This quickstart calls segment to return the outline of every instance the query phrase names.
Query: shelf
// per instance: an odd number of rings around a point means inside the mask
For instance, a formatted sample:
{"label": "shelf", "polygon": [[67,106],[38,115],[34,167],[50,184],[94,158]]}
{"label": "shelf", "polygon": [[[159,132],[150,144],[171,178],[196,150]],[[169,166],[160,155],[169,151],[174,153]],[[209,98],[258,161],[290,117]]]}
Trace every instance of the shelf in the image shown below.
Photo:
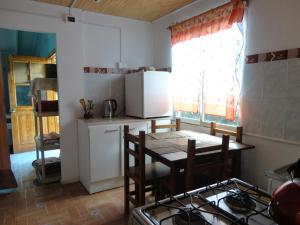
{"label": "shelf", "polygon": [[30,82],[18,82],[20,83],[15,83],[16,86],[30,86]]}
{"label": "shelf", "polygon": [[42,143],[39,136],[36,136],[35,139],[36,146],[37,150],[45,151],[50,150],[60,149],[60,142],[59,140],[48,142],[50,143],[46,143],[45,141]]}
{"label": "shelf", "polygon": [[[45,177],[43,180],[42,171],[42,163],[41,159],[39,160],[35,160],[32,165],[35,169],[37,177],[38,182],[41,183],[45,184],[46,183],[50,183],[60,181],[61,176],[60,167],[60,166],[55,169],[51,172],[49,172],[49,170],[51,170],[49,166],[52,165],[52,167],[52,171],[55,166],[53,168],[53,165],[57,165],[60,164],[60,160],[57,159],[59,158],[55,158],[59,161],[48,161],[55,159],[52,157],[50,158],[45,158],[46,163],[45,168]],[[48,173],[47,171],[48,170]]]}
{"label": "shelf", "polygon": [[38,183],[48,184],[46,183],[51,183],[55,182],[60,181],[61,177],[61,173],[60,172],[58,173],[48,174],[43,181],[41,170],[40,172],[40,169],[35,168],[38,181],[40,182]]}
{"label": "shelf", "polygon": [[34,115],[38,117],[46,117],[59,116],[59,113],[57,112],[42,112],[40,113],[36,111],[34,111]]}
{"label": "shelf", "polygon": [[[41,87],[49,87],[49,80],[45,79],[35,79],[33,83],[32,82],[33,88],[32,86],[33,95],[37,98],[35,102],[33,112],[34,114],[36,127],[35,132],[37,136],[35,137],[37,160],[33,163],[36,165],[33,165],[36,170],[37,181],[42,184],[55,182],[60,180],[61,174],[60,168],[59,166],[59,171],[55,170],[53,171],[46,168],[53,163],[50,158],[45,158],[44,151],[60,149],[60,143],[59,136],[55,136],[47,134],[44,134],[43,121],[43,117],[59,117],[58,108],[58,100],[49,100],[41,101],[41,90],[38,88],[42,88],[42,90],[47,90]],[[57,86],[56,80],[52,80],[50,83],[55,86]],[[52,138],[58,138],[56,139],[50,139]],[[41,151],[41,159],[40,157],[40,153]],[[58,165],[60,166],[60,161]],[[43,137],[41,140],[41,136]]]}

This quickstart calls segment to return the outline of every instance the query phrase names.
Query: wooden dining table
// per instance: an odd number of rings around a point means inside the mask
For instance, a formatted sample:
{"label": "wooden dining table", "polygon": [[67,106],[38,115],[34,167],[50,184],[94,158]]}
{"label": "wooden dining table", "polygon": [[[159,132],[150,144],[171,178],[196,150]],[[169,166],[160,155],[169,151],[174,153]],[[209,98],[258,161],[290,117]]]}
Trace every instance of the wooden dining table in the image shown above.
{"label": "wooden dining table", "polygon": [[[196,148],[205,148],[214,146],[222,144],[222,138],[204,133],[197,132],[193,131],[184,130],[180,131],[176,131],[159,133],[150,133],[146,135],[146,140],[145,153],[150,156],[154,159],[170,167],[171,171],[170,184],[170,188],[171,194],[176,194],[176,179],[179,175],[180,171],[186,167],[187,157],[187,147],[188,139],[196,140]],[[241,152],[244,150],[253,149],[255,146],[237,142],[233,140],[230,140],[229,147],[229,156],[232,160],[231,167],[232,174],[230,175],[233,177],[240,178],[241,166]],[[202,155],[204,160],[209,160],[213,155],[218,154],[219,150],[212,152],[204,152],[198,155]]]}

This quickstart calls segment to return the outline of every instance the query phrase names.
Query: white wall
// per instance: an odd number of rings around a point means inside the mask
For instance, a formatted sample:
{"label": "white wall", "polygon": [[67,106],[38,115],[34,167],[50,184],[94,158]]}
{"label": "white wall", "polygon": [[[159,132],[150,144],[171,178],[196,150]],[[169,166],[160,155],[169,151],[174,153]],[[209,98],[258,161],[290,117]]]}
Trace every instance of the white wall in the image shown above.
{"label": "white wall", "polygon": [[[0,5],[0,28],[14,29],[39,32],[55,33],[57,41],[57,52],[59,91],[60,121],[61,135],[62,180],[65,183],[79,180],[78,169],[77,128],[76,118],[81,117],[82,113],[78,102],[80,98],[91,95],[95,98],[99,97],[93,94],[93,89],[97,89],[94,84],[92,91],[89,87],[91,81],[87,81],[83,71],[83,66],[107,66],[114,65],[119,58],[125,62],[130,66],[144,66],[153,64],[153,48],[152,29],[151,24],[148,23],[108,16],[94,14],[77,10],[72,10],[72,14],[76,16],[77,22],[74,24],[66,24],[64,21],[65,15],[69,12],[67,8],[37,2],[28,0],[1,0]],[[121,42],[118,46],[112,46],[110,42],[106,42],[107,38],[103,40],[101,35],[105,28],[112,31],[117,30],[122,36],[114,36],[114,43]],[[110,55],[105,53],[111,49],[105,51],[101,51],[106,45],[115,48]],[[91,29],[97,36],[90,37],[85,31]],[[99,83],[99,90],[101,87],[101,80],[94,76],[94,81]],[[99,52],[92,49],[94,45]],[[102,65],[101,58],[106,60]],[[98,92],[101,99],[102,92]],[[119,56],[115,57],[118,51]]]}
{"label": "white wall", "polygon": [[299,24],[300,16],[299,12],[300,6],[300,0],[250,0],[248,14],[248,32],[246,50],[246,55],[251,54],[262,53],[270,51],[298,48],[300,47],[300,35]]}
{"label": "white wall", "polygon": [[94,13],[84,12],[82,18],[84,32],[83,32],[85,60],[84,59],[85,64],[88,64],[107,67],[114,67],[117,62],[121,61],[127,64],[128,68],[134,68],[142,66],[148,66],[153,65],[153,31],[151,23],[140,21]]}
{"label": "white wall", "polygon": [[[300,1],[296,0],[250,0],[248,15],[248,28],[246,48],[246,54],[263,53],[269,51],[280,50],[300,47],[300,32],[298,22],[300,18],[298,11],[300,7]],[[262,138],[253,136],[245,135],[244,142],[255,145],[255,149],[244,153],[242,160],[242,175],[243,179],[247,180],[264,188],[267,188],[267,181],[264,175],[264,170],[274,169],[290,162],[295,161],[297,157],[300,157],[300,146]],[[166,67],[171,66],[171,51],[169,38],[170,34],[166,28],[174,23],[186,19],[215,7],[229,1],[221,0],[201,0],[179,11],[158,20],[153,23],[155,36],[154,39],[154,63],[156,67]],[[198,129],[204,129],[202,128],[189,126],[189,128]]]}
{"label": "white wall", "polygon": [[[143,66],[149,66],[153,65],[153,52],[154,48],[153,39],[153,31],[151,23],[117,17],[85,12],[82,17],[83,25],[84,66],[99,66],[112,68],[116,67],[116,62],[122,62],[126,64],[129,69],[136,68]],[[95,116],[102,116],[103,112],[102,102],[108,98],[113,98],[117,100],[118,104],[117,114],[124,113],[124,75],[112,74],[107,75],[91,74],[86,74],[84,78],[85,97],[94,100],[95,104]],[[111,93],[109,87],[111,84]]]}

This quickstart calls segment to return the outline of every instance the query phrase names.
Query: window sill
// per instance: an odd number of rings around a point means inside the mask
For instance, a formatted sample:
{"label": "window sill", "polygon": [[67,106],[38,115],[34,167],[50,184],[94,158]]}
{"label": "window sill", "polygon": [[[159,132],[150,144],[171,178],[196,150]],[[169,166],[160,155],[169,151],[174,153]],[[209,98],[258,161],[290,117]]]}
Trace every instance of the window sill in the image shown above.
{"label": "window sill", "polygon": [[[190,125],[205,127],[206,128],[210,128],[210,122],[207,122],[196,120],[184,118],[182,118],[178,117],[180,118],[182,123]],[[232,131],[236,131],[235,126],[226,125],[220,124],[218,124],[218,128],[224,129]]]}

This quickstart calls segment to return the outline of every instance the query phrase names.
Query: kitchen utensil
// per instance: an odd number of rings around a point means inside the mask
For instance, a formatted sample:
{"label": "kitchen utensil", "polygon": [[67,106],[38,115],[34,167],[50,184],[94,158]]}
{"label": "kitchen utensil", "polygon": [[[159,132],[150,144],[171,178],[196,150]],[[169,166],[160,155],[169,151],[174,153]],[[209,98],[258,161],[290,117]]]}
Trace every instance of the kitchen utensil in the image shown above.
{"label": "kitchen utensil", "polygon": [[300,159],[286,170],[291,174],[291,180],[286,182],[273,192],[271,202],[269,208],[269,212],[275,221],[280,225],[300,225]]}
{"label": "kitchen utensil", "polygon": [[84,99],[80,99],[80,103],[84,111],[84,118],[89,119],[89,118],[93,118],[93,113],[94,105],[92,100],[87,100],[87,105]]}
{"label": "kitchen utensil", "polygon": [[104,117],[108,117],[110,118],[114,117],[117,109],[117,101],[114,99],[107,99],[105,100],[104,101]]}

